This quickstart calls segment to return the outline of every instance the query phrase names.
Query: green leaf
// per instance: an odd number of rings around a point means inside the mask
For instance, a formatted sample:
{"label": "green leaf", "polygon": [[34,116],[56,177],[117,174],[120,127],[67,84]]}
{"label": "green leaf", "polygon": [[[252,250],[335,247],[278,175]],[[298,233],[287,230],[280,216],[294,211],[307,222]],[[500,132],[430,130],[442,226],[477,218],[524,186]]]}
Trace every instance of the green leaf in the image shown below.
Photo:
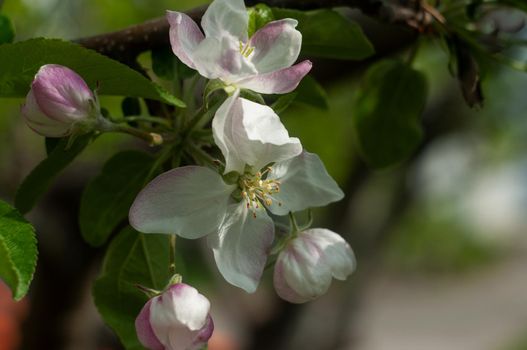
{"label": "green leaf", "polygon": [[175,56],[172,51],[169,47],[162,47],[151,51],[152,68],[154,72],[158,77],[163,78],[170,80],[174,78],[175,74],[175,66],[176,68]]}
{"label": "green leaf", "polygon": [[325,9],[305,12],[296,10],[273,8],[273,12],[276,19],[289,18],[293,18],[298,20],[299,24],[297,28],[302,34],[302,51],[303,55],[336,59],[351,60],[362,60],[374,54],[374,48],[362,31],[361,27],[335,10]]}
{"label": "green leaf", "polygon": [[403,62],[396,60],[384,60],[370,67],[355,100],[353,121],[360,150],[367,163],[376,168],[383,168],[400,162],[408,158],[417,147],[421,141],[423,134],[420,122],[420,118],[426,104],[427,92],[427,83],[424,75]]}
{"label": "green leaf", "polygon": [[146,296],[136,288],[137,284],[157,290],[162,290],[168,282],[170,277],[169,268],[169,237],[165,235],[141,234],[129,227],[121,232],[112,242],[107,251],[103,265],[102,273],[95,283],[93,291],[96,306],[106,323],[114,329],[127,350],[144,349],[139,342],[136,335],[134,323],[137,316],[147,300]]}
{"label": "green leaf", "polygon": [[99,85],[98,94],[103,95],[111,95],[150,98],[184,108],[184,103],[136,71],[127,66],[91,50],[86,49],[74,43],[53,39],[39,38],[0,46],[0,56],[2,60],[0,67],[0,97],[23,97],[28,93],[31,81],[40,67],[45,64],[59,64],[71,68],[84,78],[90,87],[94,88]]}
{"label": "green leaf", "polygon": [[248,34],[250,38],[257,30],[263,27],[268,23],[274,20],[274,16],[273,11],[270,7],[264,4],[256,4],[258,5],[248,8],[249,21],[248,22]]}
{"label": "green leaf", "polygon": [[101,174],[88,184],[81,199],[79,219],[81,232],[85,240],[93,246],[99,246],[105,243],[108,238],[121,222],[127,218],[129,210],[135,198],[146,182],[154,163],[154,159],[147,154],[136,151],[124,151],[112,157],[104,166]]}
{"label": "green leaf", "polygon": [[277,99],[271,106],[272,110],[273,109],[276,114],[280,114],[286,110],[295,100],[297,97],[298,92],[291,92],[291,93],[280,95]]}
{"label": "green leaf", "polygon": [[123,114],[123,116],[127,117],[130,116],[140,116],[141,114],[141,107],[139,99],[135,98],[127,97],[126,96],[121,103],[121,107]]}
{"label": "green leaf", "polygon": [[10,43],[13,42],[15,35],[15,31],[11,21],[8,17],[2,14],[0,14],[0,44]]}
{"label": "green leaf", "polygon": [[94,134],[86,134],[79,137],[68,147],[69,138],[62,138],[49,154],[48,157],[35,167],[31,173],[25,178],[19,187],[15,197],[15,207],[24,214],[28,212],[33,208],[37,201],[50,185],[59,173],[77,157],[92,140]]}
{"label": "green leaf", "polygon": [[35,270],[37,258],[37,248],[34,228],[30,223],[25,220],[21,214],[5,202],[0,201],[0,276],[7,284],[11,289],[14,299],[19,300],[26,295]]}
{"label": "green leaf", "polygon": [[61,138],[56,138],[46,137],[45,140],[45,144],[46,154],[49,155],[59,144],[61,140]]}
{"label": "green leaf", "polygon": [[295,101],[296,103],[300,103],[325,110],[329,109],[328,101],[328,97],[323,87],[312,77],[308,75],[309,76],[304,77],[295,91],[297,94]]}
{"label": "green leaf", "polygon": [[261,104],[265,105],[266,103],[262,95],[258,93],[251,90],[246,89],[242,89],[240,90],[240,94],[239,96],[248,100]]}

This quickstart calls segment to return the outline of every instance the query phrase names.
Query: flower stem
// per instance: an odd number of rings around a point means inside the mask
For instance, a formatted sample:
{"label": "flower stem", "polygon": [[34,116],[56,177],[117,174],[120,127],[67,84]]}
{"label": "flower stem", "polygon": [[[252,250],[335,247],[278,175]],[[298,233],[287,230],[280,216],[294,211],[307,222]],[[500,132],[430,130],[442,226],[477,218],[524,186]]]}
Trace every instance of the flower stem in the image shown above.
{"label": "flower stem", "polygon": [[101,116],[97,120],[97,124],[96,128],[101,132],[117,132],[126,133],[147,141],[151,146],[161,145],[164,141],[162,136],[159,134],[151,132],[147,132],[139,129],[134,128],[124,124],[115,124],[105,118]]}
{"label": "flower stem", "polygon": [[148,116],[128,116],[124,118],[127,121],[137,121],[148,122],[157,123],[163,125],[167,127],[171,127],[171,124],[169,120],[163,118]]}
{"label": "flower stem", "polygon": [[293,213],[294,212],[289,212],[289,215],[291,227],[291,232],[294,238],[299,231],[300,231],[295,217]]}
{"label": "flower stem", "polygon": [[148,142],[152,146],[157,146],[163,144],[163,137],[159,134],[150,132],[146,132],[129,126],[120,124],[116,124],[113,131],[125,133],[135,136]]}
{"label": "flower stem", "polygon": [[172,276],[176,273],[176,261],[175,263],[176,257],[176,238],[177,238],[175,234],[171,234],[173,235],[170,235],[170,250],[169,257],[170,261],[169,270]]}

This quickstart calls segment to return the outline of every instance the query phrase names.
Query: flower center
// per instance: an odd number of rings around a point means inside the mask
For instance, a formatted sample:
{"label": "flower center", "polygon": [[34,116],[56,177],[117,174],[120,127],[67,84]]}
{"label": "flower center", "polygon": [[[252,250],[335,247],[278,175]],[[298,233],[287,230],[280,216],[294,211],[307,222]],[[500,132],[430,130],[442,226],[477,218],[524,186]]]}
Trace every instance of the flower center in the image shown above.
{"label": "flower center", "polygon": [[239,41],[239,48],[240,52],[245,58],[249,58],[249,56],[253,53],[254,49],[254,47],[251,47],[248,42],[244,44],[242,41]]}
{"label": "flower center", "polygon": [[[268,167],[264,172],[258,172],[255,174],[251,174],[247,173],[241,176],[239,180],[239,184],[242,191],[242,196],[246,201],[247,208],[252,209],[254,218],[256,216],[256,210],[263,204],[270,206],[273,202],[273,195],[280,191],[280,181],[273,179],[264,179],[265,175],[272,171],[272,167]],[[280,202],[277,203],[280,207]]]}

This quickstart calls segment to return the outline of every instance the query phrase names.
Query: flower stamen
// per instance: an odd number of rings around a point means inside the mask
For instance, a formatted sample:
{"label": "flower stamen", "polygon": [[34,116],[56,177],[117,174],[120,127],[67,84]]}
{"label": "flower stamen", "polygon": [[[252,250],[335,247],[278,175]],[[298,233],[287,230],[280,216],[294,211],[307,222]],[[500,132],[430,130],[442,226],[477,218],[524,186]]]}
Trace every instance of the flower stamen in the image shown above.
{"label": "flower stamen", "polygon": [[243,57],[244,56],[245,58],[249,58],[249,57],[254,51],[254,47],[251,47],[248,42],[244,44],[242,41],[239,41],[239,50]]}
{"label": "flower stamen", "polygon": [[[253,214],[253,217],[256,217],[256,210],[265,204],[265,206],[271,206],[274,200],[273,195],[276,193],[280,192],[280,181],[273,179],[265,179],[264,177],[273,170],[270,167],[262,172],[258,172],[254,174],[247,173],[240,178],[239,184],[242,191],[242,197],[246,202],[247,208],[252,210]],[[278,202],[280,207],[282,203]]]}

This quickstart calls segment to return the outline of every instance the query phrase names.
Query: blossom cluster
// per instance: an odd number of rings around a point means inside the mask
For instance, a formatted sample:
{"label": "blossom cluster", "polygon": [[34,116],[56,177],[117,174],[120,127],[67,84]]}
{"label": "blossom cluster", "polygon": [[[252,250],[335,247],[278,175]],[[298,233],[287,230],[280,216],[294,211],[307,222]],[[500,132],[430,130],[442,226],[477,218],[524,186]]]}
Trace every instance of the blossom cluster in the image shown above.
{"label": "blossom cluster", "polygon": [[[129,212],[129,222],[138,232],[176,235],[188,239],[207,238],[219,271],[228,282],[250,293],[256,290],[271,254],[276,255],[273,286],[280,297],[292,303],[301,303],[315,299],[327,291],[333,278],[345,280],[355,269],[355,258],[350,247],[341,236],[327,229],[299,227],[295,218],[295,213],[330,204],[343,198],[344,194],[328,173],[319,157],[306,151],[298,138],[292,137],[272,108],[242,97],[243,89],[262,94],[283,94],[293,91],[313,65],[307,60],[295,64],[300,53],[302,37],[295,19],[282,19],[268,23],[248,37],[248,13],[242,0],[215,0],[206,11],[199,26],[184,13],[167,11],[167,19],[170,25],[170,43],[177,58],[205,78],[219,82],[228,96],[217,110],[212,120],[213,139],[224,158],[221,167],[190,165],[175,168],[156,177],[139,193]],[[64,137],[89,128],[109,128],[102,116],[96,95],[77,74],[68,68],[55,65],[45,65],[36,76],[22,112],[27,124],[38,133],[52,137]],[[147,302],[136,320],[137,333],[142,344],[151,349],[199,349],[206,343],[213,330],[209,301],[194,288],[178,280]],[[278,217],[290,215],[290,231],[286,234],[275,238],[275,222]]]}

